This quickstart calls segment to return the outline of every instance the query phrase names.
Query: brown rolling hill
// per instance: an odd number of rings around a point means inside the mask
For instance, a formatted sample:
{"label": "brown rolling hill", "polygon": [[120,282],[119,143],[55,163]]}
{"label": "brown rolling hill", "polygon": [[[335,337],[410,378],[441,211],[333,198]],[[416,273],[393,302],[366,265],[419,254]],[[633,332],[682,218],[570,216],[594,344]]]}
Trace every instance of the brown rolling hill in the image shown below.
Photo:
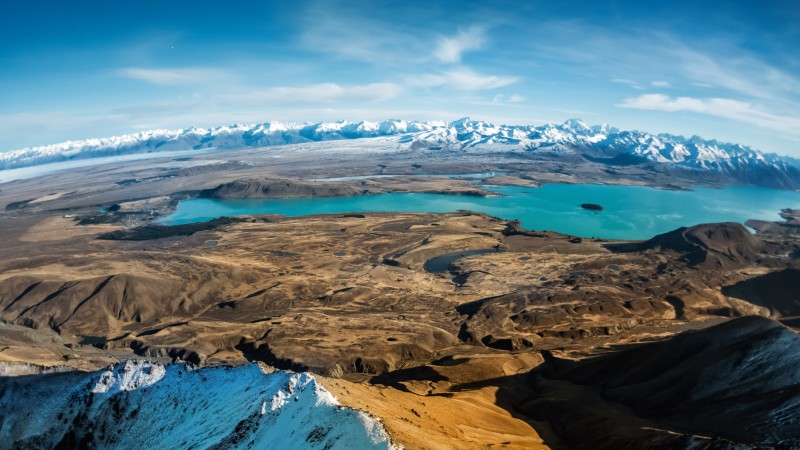
{"label": "brown rolling hill", "polygon": [[741,267],[755,262],[759,262],[762,243],[755,237],[741,224],[732,222],[703,224],[690,227],[682,227],[666,233],[658,235],[646,241],[628,244],[610,244],[606,246],[609,250],[616,252],[623,252],[653,250],[657,249],[661,251],[669,250],[683,254],[684,260],[690,264],[696,266],[701,265],[705,267],[728,268]]}

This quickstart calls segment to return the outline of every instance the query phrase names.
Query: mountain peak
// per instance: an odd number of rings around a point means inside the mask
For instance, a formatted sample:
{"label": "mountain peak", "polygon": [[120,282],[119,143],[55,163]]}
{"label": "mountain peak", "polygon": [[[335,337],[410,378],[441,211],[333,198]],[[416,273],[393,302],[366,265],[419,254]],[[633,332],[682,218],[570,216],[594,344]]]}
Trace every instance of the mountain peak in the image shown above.
{"label": "mountain peak", "polygon": [[456,120],[452,122],[450,122],[450,127],[459,128],[459,127],[463,127],[467,124],[471,122],[471,118],[467,116]]}
{"label": "mountain peak", "polygon": [[567,120],[563,123],[563,127],[575,130],[589,130],[590,128],[583,120],[576,118],[572,118]]}

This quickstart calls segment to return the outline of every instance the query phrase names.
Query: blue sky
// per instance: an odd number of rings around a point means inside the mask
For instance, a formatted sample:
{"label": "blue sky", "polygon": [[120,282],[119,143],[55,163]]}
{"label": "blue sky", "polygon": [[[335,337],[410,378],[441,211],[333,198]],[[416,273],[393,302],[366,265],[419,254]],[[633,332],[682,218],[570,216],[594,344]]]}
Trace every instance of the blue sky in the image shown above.
{"label": "blue sky", "polygon": [[538,124],[578,117],[589,123],[607,123],[622,128],[700,136],[751,145],[762,150],[800,156],[800,10],[795,1],[569,1],[418,2],[414,1],[310,1],[288,2],[254,1],[205,2],[138,0],[65,2],[64,0],[5,2],[0,26],[0,151],[75,139],[107,136],[157,128],[179,128],[269,121],[376,120],[395,118],[414,120],[454,120],[462,116],[510,124]]}

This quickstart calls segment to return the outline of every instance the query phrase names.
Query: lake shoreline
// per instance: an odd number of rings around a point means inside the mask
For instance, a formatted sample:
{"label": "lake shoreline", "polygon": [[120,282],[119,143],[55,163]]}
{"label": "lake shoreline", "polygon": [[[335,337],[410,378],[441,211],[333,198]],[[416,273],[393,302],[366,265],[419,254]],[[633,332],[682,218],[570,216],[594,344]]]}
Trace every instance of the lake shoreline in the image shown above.
{"label": "lake shoreline", "polygon": [[[509,220],[519,219],[523,228],[531,230],[550,230],[579,237],[628,240],[645,239],[679,227],[706,223],[731,221],[741,223],[751,219],[778,220],[780,209],[800,204],[800,193],[762,188],[729,187],[720,189],[700,188],[689,191],[669,191],[646,187],[591,184],[550,184],[539,187],[499,186],[485,189],[499,196],[485,196],[433,193],[385,193],[355,196],[280,198],[193,198],[178,202],[174,212],[157,220],[158,224],[177,225],[214,219],[218,217],[267,214],[295,217],[312,215],[374,212],[428,212],[439,213],[469,210]],[[581,207],[593,201],[604,203],[602,212]]]}

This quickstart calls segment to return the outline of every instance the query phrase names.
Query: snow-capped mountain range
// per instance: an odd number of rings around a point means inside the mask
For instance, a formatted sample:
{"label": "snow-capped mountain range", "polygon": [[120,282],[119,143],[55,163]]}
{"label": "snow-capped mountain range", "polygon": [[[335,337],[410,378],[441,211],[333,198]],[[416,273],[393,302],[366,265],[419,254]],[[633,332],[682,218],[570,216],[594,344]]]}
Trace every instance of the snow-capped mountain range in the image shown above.
{"label": "snow-capped mountain range", "polygon": [[[440,121],[422,122],[395,120],[380,122],[350,122],[346,121],[298,124],[277,122],[177,130],[155,130],[114,137],[73,141],[0,153],[0,170],[85,158],[155,152],[214,148],[220,150],[272,146],[320,141],[341,140],[396,136],[397,147],[434,152],[529,152],[555,156],[574,154],[596,162],[618,165],[645,164],[659,164],[724,175],[744,184],[760,184],[788,188],[800,187],[800,170],[795,159],[760,152],[749,147],[699,138],[621,130],[605,125],[590,126],[577,119],[571,119],[561,124],[548,124],[540,126],[521,126],[499,125],[465,118],[448,123]],[[759,183],[765,177],[777,178],[779,182]]]}

